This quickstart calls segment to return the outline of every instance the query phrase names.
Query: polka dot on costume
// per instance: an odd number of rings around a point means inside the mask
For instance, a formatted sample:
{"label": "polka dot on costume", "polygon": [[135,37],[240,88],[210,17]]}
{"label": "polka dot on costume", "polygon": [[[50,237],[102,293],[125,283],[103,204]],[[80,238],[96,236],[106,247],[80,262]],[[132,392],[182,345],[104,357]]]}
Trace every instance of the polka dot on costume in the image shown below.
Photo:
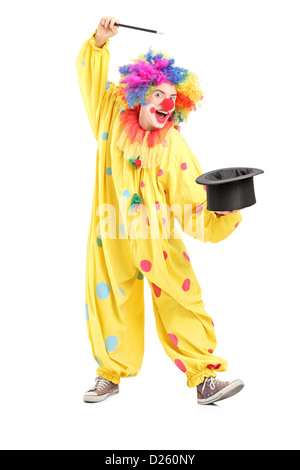
{"label": "polka dot on costume", "polygon": [[129,190],[124,190],[122,194],[126,199],[129,199],[131,194]]}
{"label": "polka dot on costume", "polygon": [[97,237],[96,242],[97,246],[102,247],[103,246],[101,237]]}
{"label": "polka dot on costume", "polygon": [[176,335],[172,334],[168,334],[168,335],[170,339],[175,345],[176,346],[178,346],[178,339]]}
{"label": "polka dot on costume", "polygon": [[165,217],[164,219],[163,217],[162,220],[163,225],[165,225],[166,221]]}
{"label": "polka dot on costume", "polygon": [[102,367],[102,365],[98,358],[95,356],[95,361],[96,361],[98,365]]}
{"label": "polka dot on costume", "polygon": [[111,82],[107,81],[105,91],[107,91],[110,87],[110,83]]}
{"label": "polka dot on costume", "polygon": [[152,284],[153,290],[156,297],[159,298],[161,295],[161,290],[158,286],[153,283]]}
{"label": "polka dot on costume", "polygon": [[146,218],[146,222],[149,227],[150,225],[148,215]]}
{"label": "polka dot on costume", "polygon": [[207,369],[212,370],[216,370],[220,369],[221,365],[222,364],[217,364],[215,365],[209,365],[208,364]]}
{"label": "polka dot on costume", "polygon": [[88,306],[86,303],[85,307],[86,315],[86,321],[90,320],[89,319],[89,315]]}
{"label": "polka dot on costume", "polygon": [[152,265],[150,261],[148,260],[142,260],[140,264],[140,266],[142,270],[142,271],[147,272],[148,272],[152,269]]}
{"label": "polka dot on costume", "polygon": [[119,233],[123,236],[125,236],[125,228],[123,224],[122,223],[119,227]]}
{"label": "polka dot on costume", "polygon": [[239,224],[239,223],[238,221],[235,225],[235,228],[237,228]]}
{"label": "polka dot on costume", "polygon": [[85,67],[85,61],[82,62],[83,67]]}
{"label": "polka dot on costume", "polygon": [[206,186],[207,185],[203,185],[204,190],[207,191]]}
{"label": "polka dot on costume", "polygon": [[144,188],[145,186],[145,184],[142,180],[141,182],[141,188]]}
{"label": "polka dot on costume", "polygon": [[186,259],[190,262],[190,259],[186,252],[183,252],[183,255],[185,258]]}
{"label": "polka dot on costume", "polygon": [[168,256],[167,252],[163,250],[164,259],[166,260]]}
{"label": "polka dot on costume", "polygon": [[155,201],[157,211],[158,210],[160,210],[160,205],[159,201]]}
{"label": "polka dot on costume", "polygon": [[213,354],[214,351],[211,349],[210,349],[207,351],[211,354]]}
{"label": "polka dot on costume", "polygon": [[105,340],[105,346],[108,352],[112,352],[115,351],[118,345],[118,338],[116,336],[112,335],[110,336],[108,336]]}
{"label": "polka dot on costume", "polygon": [[106,175],[108,175],[108,176],[112,175],[112,169],[113,168],[110,167],[106,168]]}
{"label": "polka dot on costume", "polygon": [[102,135],[102,139],[103,141],[107,141],[108,139],[108,133],[107,132],[103,132]]}
{"label": "polka dot on costume", "polygon": [[187,169],[187,165],[185,162],[181,164],[181,168],[182,170],[186,170]]}
{"label": "polka dot on costume", "polygon": [[186,372],[187,369],[186,368],[182,361],[178,359],[175,360],[175,364],[182,372]]}
{"label": "polka dot on costume", "polygon": [[182,289],[185,291],[189,291],[190,289],[190,284],[191,282],[189,278],[185,279],[182,285]]}
{"label": "polka dot on costume", "polygon": [[161,168],[158,172],[158,176],[162,176],[163,175],[163,171]]}
{"label": "polka dot on costume", "polygon": [[96,289],[96,293],[97,297],[101,300],[105,300],[110,294],[110,286],[107,284],[103,282],[101,282],[97,284]]}
{"label": "polka dot on costume", "polygon": [[125,292],[124,291],[120,286],[119,289],[122,295],[125,296]]}
{"label": "polka dot on costume", "polygon": [[137,278],[139,280],[143,280],[144,279],[144,275],[139,271]]}
{"label": "polka dot on costume", "polygon": [[198,213],[202,211],[204,206],[205,205],[201,204],[196,206],[196,211],[195,209],[194,213]]}

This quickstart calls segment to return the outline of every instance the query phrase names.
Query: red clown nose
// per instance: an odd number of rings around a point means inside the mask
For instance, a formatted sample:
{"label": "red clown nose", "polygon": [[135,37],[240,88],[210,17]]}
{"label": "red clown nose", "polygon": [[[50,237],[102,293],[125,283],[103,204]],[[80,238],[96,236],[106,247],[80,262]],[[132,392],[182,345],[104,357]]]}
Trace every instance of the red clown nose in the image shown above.
{"label": "red clown nose", "polygon": [[169,111],[173,109],[174,107],[174,101],[171,99],[166,99],[161,103],[161,107],[162,106],[164,110]]}

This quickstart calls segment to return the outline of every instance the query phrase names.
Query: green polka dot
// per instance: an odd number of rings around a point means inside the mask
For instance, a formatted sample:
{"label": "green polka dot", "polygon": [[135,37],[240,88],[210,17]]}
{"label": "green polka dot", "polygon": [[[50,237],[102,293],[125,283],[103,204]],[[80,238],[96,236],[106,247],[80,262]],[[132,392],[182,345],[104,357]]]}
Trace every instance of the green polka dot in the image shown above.
{"label": "green polka dot", "polygon": [[144,275],[139,271],[137,278],[137,279],[142,280],[144,279]]}
{"label": "green polka dot", "polygon": [[102,241],[101,237],[97,237],[96,242],[99,247],[103,247],[102,242]]}

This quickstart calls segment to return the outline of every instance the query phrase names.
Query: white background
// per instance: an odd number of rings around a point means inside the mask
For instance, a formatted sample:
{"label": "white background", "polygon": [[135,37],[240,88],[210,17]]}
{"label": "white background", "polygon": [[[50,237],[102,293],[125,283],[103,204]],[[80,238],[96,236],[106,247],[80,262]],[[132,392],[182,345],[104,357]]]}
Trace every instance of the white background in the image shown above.
{"label": "white background", "polygon": [[[299,82],[299,1],[254,0],[116,1],[17,1],[1,3],[0,19],[1,49],[1,166],[0,170],[1,224],[1,302],[0,443],[2,449],[191,449],[299,449],[299,218]],[[115,16],[124,23],[158,29],[166,34],[162,36],[123,30],[110,42],[111,62],[109,80],[119,81],[118,68],[152,46],[175,56],[176,64],[197,72],[205,95],[202,106],[182,128],[182,133],[200,162],[203,172],[222,167],[247,166],[262,168],[265,173],[254,178],[257,204],[243,211],[243,222],[232,236],[218,244],[204,244],[182,234],[202,291],[206,309],[215,321],[218,344],[216,353],[229,361],[229,370],[218,377],[222,379],[242,378],[247,386],[237,397],[204,408],[196,404],[196,390],[186,387],[186,379],[165,354],[156,333],[149,285],[145,282],[146,307],[145,352],[143,367],[138,377],[122,381],[119,395],[97,405],[85,405],[81,399],[84,392],[93,385],[97,366],[93,359],[85,327],[85,258],[95,173],[96,145],[83,104],[78,84],[75,61],[83,42],[94,33],[101,16]]]}

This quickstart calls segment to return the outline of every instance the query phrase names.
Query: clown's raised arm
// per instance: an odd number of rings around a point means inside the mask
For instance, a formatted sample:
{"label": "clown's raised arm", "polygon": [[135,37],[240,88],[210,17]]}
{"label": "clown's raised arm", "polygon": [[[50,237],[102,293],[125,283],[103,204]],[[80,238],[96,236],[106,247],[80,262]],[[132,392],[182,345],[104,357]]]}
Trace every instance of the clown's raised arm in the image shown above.
{"label": "clown's raised arm", "polygon": [[164,164],[164,172],[160,179],[169,200],[169,206],[174,209],[174,215],[180,224],[183,231],[194,238],[206,242],[218,243],[228,237],[237,227],[242,220],[240,212],[235,213],[222,216],[218,216],[213,212],[206,209],[207,205],[207,198],[205,188],[201,185],[197,184],[195,179],[203,173],[200,164],[182,136],[179,132],[174,131],[172,137],[170,150],[168,159]]}
{"label": "clown's raised arm", "polygon": [[117,34],[119,28],[113,25],[117,21],[115,18],[103,17],[100,22],[97,29],[94,33],[91,38],[84,43],[77,58],[76,64],[80,88],[85,106],[92,129],[96,139],[98,139],[98,134],[100,122],[102,105],[105,91],[110,87],[110,93],[115,86],[114,84],[108,84],[107,80],[110,57],[108,48],[109,38]]}

